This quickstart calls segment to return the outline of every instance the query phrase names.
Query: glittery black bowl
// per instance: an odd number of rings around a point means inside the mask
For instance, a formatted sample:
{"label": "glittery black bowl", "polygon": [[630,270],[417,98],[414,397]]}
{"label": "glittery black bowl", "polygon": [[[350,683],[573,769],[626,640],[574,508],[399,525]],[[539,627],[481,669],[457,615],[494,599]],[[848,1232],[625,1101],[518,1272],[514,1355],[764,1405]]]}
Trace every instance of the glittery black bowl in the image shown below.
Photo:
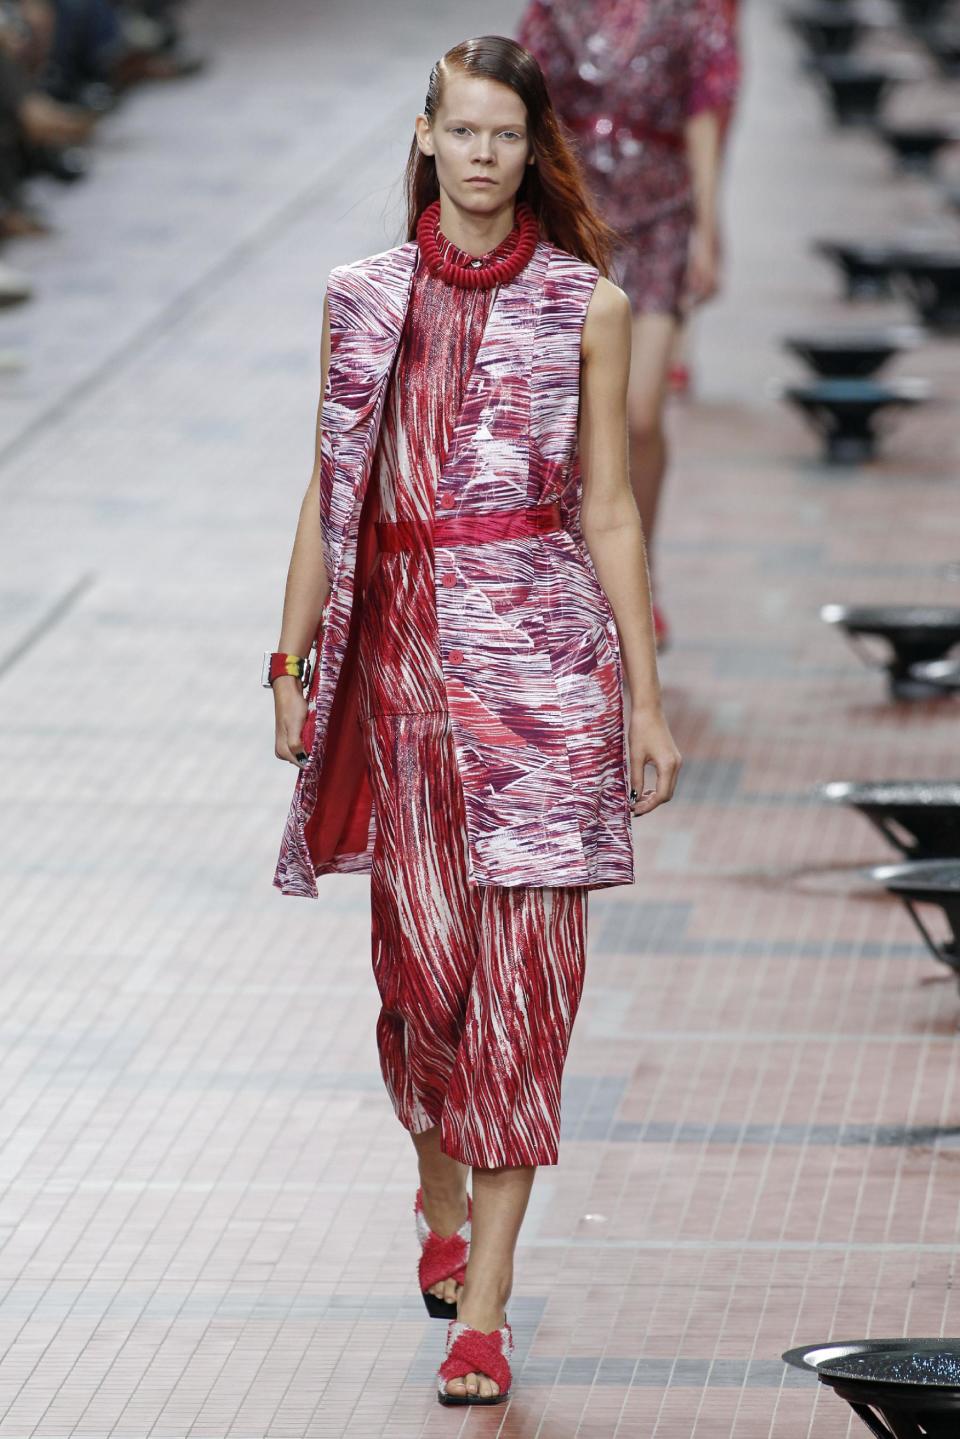
{"label": "glittery black bowl", "polygon": [[[850,606],[832,603],[821,607],[821,618],[827,623],[839,626],[866,662],[886,669],[894,698],[920,698],[942,693],[942,687],[919,680],[912,673],[912,666],[944,659],[952,648],[960,644],[960,607],[895,605],[875,606]],[[882,638],[890,651],[885,659],[877,659],[862,646],[862,636]]]}
{"label": "glittery black bowl", "polygon": [[944,1348],[924,1353],[890,1351],[851,1355],[821,1364],[817,1370],[820,1375],[843,1379],[864,1380],[876,1383],[883,1383],[932,1386],[960,1389],[960,1344],[951,1349]]}
{"label": "glittery black bowl", "polygon": [[821,1382],[836,1390],[877,1439],[956,1439],[960,1429],[960,1341],[948,1338],[857,1341],[807,1346],[784,1353],[785,1362],[816,1372]]}
{"label": "glittery black bowl", "polygon": [[960,783],[945,781],[913,781],[853,782],[835,781],[821,787],[820,793],[825,800],[857,809],[902,853],[911,859],[944,858],[960,858]]}
{"label": "glittery black bowl", "polygon": [[828,1367],[845,1364],[854,1358],[862,1360],[876,1356],[893,1357],[900,1361],[917,1357],[922,1358],[946,1354],[956,1357],[960,1356],[960,1340],[949,1338],[911,1338],[900,1337],[868,1340],[835,1341],[797,1347],[784,1352],[782,1358],[787,1364],[818,1375]]}
{"label": "glittery black bowl", "polygon": [[870,378],[897,354],[918,344],[924,333],[915,327],[889,326],[871,331],[829,331],[786,336],[783,343],[821,377],[827,379]]}

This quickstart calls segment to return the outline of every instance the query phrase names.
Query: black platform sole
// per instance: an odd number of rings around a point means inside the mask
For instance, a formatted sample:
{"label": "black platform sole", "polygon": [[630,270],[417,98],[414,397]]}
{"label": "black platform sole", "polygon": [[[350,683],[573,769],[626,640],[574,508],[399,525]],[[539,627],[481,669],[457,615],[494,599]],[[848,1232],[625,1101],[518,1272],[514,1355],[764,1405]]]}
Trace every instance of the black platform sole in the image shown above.
{"label": "black platform sole", "polygon": [[457,1306],[455,1302],[446,1301],[428,1292],[423,1292],[422,1296],[430,1318],[449,1320],[457,1319]]}
{"label": "black platform sole", "polygon": [[479,1396],[461,1396],[443,1395],[438,1392],[438,1402],[447,1407],[481,1406],[486,1407],[497,1405],[506,1402],[510,1397],[510,1390],[495,1396],[483,1398]]}

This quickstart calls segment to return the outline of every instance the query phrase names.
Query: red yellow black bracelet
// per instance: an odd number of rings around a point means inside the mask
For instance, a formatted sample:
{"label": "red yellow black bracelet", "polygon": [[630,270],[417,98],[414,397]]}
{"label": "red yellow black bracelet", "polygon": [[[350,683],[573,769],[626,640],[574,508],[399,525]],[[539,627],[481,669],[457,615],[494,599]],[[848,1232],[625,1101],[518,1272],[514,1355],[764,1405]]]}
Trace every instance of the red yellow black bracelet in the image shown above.
{"label": "red yellow black bracelet", "polygon": [[264,654],[262,672],[262,687],[270,688],[276,678],[286,675],[297,678],[305,689],[309,682],[310,670],[310,662],[308,658],[281,652]]}

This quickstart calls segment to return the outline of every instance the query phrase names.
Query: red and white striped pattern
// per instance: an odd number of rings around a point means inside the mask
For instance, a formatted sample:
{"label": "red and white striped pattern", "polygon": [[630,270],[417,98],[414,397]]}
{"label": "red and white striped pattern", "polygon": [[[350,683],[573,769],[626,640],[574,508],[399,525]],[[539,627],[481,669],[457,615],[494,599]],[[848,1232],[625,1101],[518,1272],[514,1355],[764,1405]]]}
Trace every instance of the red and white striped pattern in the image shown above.
{"label": "red and white striped pattern", "polygon": [[583,984],[588,897],[583,889],[479,887],[468,884],[465,821],[449,716],[383,716],[366,722],[365,737],[378,823],[371,878],[374,972],[382,1002],[376,1037],[384,1079],[400,1123],[415,1133],[440,1125],[443,1151],[467,1164],[483,1167],[556,1164],[558,1155],[561,1076]]}
{"label": "red and white striped pattern", "polygon": [[[476,885],[600,887],[633,881],[620,658],[616,628],[579,530],[580,476],[577,449],[581,331],[598,271],[545,241],[519,276],[496,292],[444,462],[438,495],[450,494],[452,517],[528,507],[558,498],[566,534],[437,549],[435,586],[444,687],[466,807],[468,879]],[[366,497],[390,370],[400,340],[418,249],[413,242],[331,272],[332,361],[323,412],[322,525],[332,586],[304,741],[310,757],[299,773],[273,882],[285,893],[317,897],[316,875],[333,871],[370,870],[377,822],[356,737],[356,626],[353,622],[358,563],[363,583],[370,528]]]}
{"label": "red and white striped pattern", "polygon": [[[359,709],[376,826],[372,858],[373,966],[382,1002],[376,1033],[383,1075],[399,1119],[415,1133],[439,1124],[443,1151],[469,1165],[555,1164],[559,1136],[561,1075],[584,976],[586,890],[472,885],[469,881],[470,848],[461,777],[447,697],[429,531],[422,531],[419,549],[381,555],[365,592],[359,648]],[[419,267],[387,396],[371,481],[383,522],[416,521],[433,515],[449,450],[493,298],[492,292],[451,287]]]}

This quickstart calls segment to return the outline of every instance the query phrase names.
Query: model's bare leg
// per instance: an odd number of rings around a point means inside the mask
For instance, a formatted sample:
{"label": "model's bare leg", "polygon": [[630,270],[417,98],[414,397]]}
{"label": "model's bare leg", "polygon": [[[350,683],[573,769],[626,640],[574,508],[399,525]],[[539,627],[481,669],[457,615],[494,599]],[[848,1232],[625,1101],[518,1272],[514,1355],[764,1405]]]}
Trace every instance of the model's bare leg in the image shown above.
{"label": "model's bare leg", "polygon": [[[535,1166],[525,1166],[489,1170],[473,1168],[473,1211],[471,1248],[466,1277],[459,1304],[458,1320],[487,1334],[502,1327],[507,1303],[512,1289],[514,1252],[536,1172]],[[463,1378],[448,1381],[448,1391],[453,1395],[477,1394],[481,1397],[493,1397],[499,1392],[497,1384],[485,1375],[470,1373]]]}
{"label": "model's bare leg", "polygon": [[662,485],[667,463],[667,450],[664,432],[664,409],[670,362],[679,329],[676,318],[666,314],[639,315],[634,321],[628,399],[628,413],[630,478],[643,526],[651,572],[653,568],[653,539]]}
{"label": "model's bare leg", "polygon": [[[468,1170],[466,1166],[442,1153],[440,1146],[440,1130],[438,1126],[412,1137],[417,1152],[423,1199],[424,1216],[429,1227],[441,1237],[452,1235],[465,1223],[467,1216],[466,1182]],[[431,1286],[429,1292],[448,1302],[456,1303],[463,1289],[450,1277]]]}

